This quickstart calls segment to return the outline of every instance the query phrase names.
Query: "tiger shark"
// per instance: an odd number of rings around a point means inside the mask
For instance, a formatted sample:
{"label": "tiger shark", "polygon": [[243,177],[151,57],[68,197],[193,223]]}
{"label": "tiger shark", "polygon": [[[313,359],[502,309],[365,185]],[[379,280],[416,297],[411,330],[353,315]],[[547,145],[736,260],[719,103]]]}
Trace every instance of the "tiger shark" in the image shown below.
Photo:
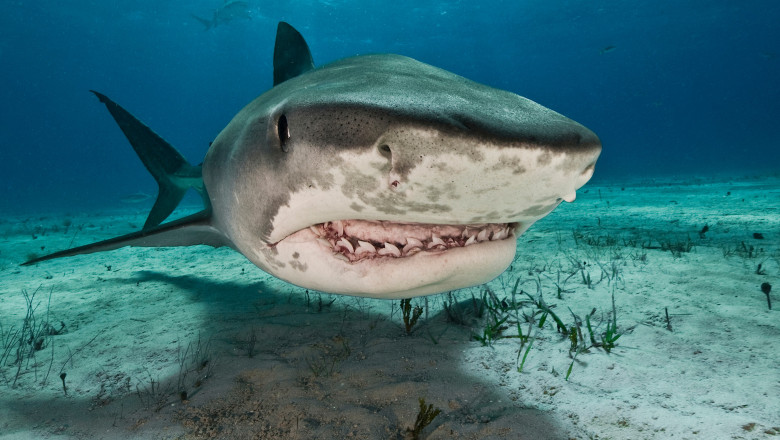
{"label": "tiger shark", "polygon": [[[24,263],[133,246],[230,246],[267,273],[301,287],[332,293],[381,298],[406,298],[483,284],[501,274],[514,259],[518,236],[564,201],[573,202],[577,190],[590,179],[602,147],[599,138],[583,125],[517,94],[492,88],[404,56],[387,54],[356,56],[315,68],[308,46],[302,36],[286,22],[278,25],[274,58],[274,86],[242,109],[211,143],[201,167],[190,166],[176,150],[104,95],[99,95],[160,184],[160,195],[147,224],[141,231],[55,253]],[[171,212],[188,186],[199,189],[207,206],[201,212],[158,225]]]}

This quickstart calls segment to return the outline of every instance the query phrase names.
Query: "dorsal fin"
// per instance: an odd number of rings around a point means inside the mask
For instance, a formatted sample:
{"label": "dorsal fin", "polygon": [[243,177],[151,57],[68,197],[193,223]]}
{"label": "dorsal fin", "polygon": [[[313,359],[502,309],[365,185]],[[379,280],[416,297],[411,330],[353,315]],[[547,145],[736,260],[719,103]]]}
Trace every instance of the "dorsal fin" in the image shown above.
{"label": "dorsal fin", "polygon": [[294,28],[286,22],[279,22],[277,30],[273,61],[274,67],[274,86],[301,74],[314,69],[314,63],[308,45],[300,33]]}

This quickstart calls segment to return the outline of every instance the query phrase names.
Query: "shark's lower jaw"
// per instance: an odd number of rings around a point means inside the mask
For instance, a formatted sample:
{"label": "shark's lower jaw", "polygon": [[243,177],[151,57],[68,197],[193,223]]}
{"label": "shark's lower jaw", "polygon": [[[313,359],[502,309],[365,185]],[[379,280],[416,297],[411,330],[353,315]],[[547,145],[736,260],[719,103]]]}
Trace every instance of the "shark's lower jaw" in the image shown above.
{"label": "shark's lower jaw", "polygon": [[354,263],[381,258],[403,258],[412,256],[421,252],[432,253],[441,253],[449,249],[466,247],[489,241],[497,241],[515,238],[513,232],[518,225],[514,223],[500,223],[457,225],[447,225],[357,220],[341,220],[311,225],[309,229],[314,234],[321,245],[332,252],[335,257],[349,263]]}

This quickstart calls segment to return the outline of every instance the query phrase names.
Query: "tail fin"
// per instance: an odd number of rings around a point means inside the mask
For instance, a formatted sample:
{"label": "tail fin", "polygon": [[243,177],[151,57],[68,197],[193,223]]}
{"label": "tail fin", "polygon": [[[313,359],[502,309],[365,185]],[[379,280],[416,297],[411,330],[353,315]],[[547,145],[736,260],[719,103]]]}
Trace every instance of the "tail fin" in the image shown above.
{"label": "tail fin", "polygon": [[157,181],[159,188],[157,199],[144,225],[143,230],[151,228],[160,224],[169,216],[178,205],[189,188],[195,189],[202,197],[205,207],[209,208],[209,202],[202,179],[202,171],[200,166],[192,166],[186,160],[175,148],[123,108],[104,95],[96,91],[92,91],[106,107],[147,169]]}

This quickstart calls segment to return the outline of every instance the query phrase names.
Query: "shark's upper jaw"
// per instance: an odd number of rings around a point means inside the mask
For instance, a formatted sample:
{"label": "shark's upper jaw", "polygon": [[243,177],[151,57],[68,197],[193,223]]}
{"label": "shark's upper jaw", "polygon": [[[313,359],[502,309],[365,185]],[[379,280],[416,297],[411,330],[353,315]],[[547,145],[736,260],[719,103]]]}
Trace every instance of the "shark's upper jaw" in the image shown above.
{"label": "shark's upper jaw", "polygon": [[451,249],[463,248],[485,242],[514,239],[514,230],[518,227],[518,223],[475,224],[463,225],[446,225],[357,220],[336,220],[338,221],[320,223],[295,233],[284,239],[295,242],[316,240],[326,251],[331,252],[333,257],[352,264],[370,260],[386,258],[391,259],[411,257],[421,252],[441,253]]}
{"label": "shark's upper jaw", "polygon": [[515,225],[510,223],[463,225],[434,225],[415,223],[401,223],[382,221],[350,220],[339,220],[312,225],[309,229],[326,249],[332,251],[336,257],[347,262],[353,263],[368,259],[383,258],[401,258],[410,257],[420,252],[443,252],[447,250],[469,246],[488,241],[496,241],[512,238]]}

